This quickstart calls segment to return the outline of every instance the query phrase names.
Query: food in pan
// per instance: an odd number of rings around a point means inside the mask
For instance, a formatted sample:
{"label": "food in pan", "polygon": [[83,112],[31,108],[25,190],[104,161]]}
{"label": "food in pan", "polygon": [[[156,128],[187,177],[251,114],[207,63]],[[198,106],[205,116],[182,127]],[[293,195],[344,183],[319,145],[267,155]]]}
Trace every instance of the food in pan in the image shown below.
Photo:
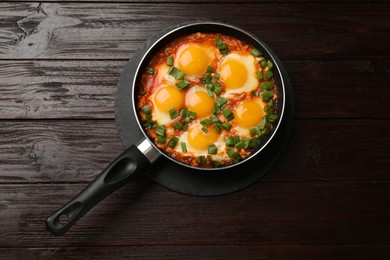
{"label": "food in pan", "polygon": [[237,39],[226,35],[213,33],[196,33],[179,38],[167,45],[152,58],[142,75],[137,95],[137,108],[145,131],[158,148],[176,160],[195,167],[203,167],[207,168],[224,166],[238,162],[250,155],[262,142],[265,137],[270,134],[278,119],[276,112],[278,104],[278,94],[276,85],[273,75],[273,63],[263,57],[261,51]]}

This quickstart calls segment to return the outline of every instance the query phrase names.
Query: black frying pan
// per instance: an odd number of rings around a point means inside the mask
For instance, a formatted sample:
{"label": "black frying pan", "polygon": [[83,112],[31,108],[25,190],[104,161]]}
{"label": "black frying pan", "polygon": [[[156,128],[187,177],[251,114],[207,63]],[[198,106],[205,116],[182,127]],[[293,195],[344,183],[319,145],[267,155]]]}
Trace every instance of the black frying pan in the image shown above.
{"label": "black frying pan", "polygon": [[[113,161],[94,181],[63,207],[46,219],[46,226],[53,235],[62,235],[81,217],[101,200],[130,181],[138,175],[144,172],[159,183],[173,190],[193,195],[218,195],[234,191],[245,187],[259,178],[273,165],[280,156],[290,136],[294,114],[294,108],[292,90],[287,75],[280,61],[270,49],[255,36],[239,28],[224,23],[214,22],[192,22],[171,27],[150,39],[135,54],[124,70],[120,79],[116,105],[116,118],[121,137],[128,148]],[[253,153],[238,163],[218,168],[198,168],[184,164],[172,158],[157,148],[143,130],[137,114],[136,105],[138,82],[145,68],[156,52],[175,39],[195,32],[220,33],[232,36],[249,44],[262,51],[265,58],[271,60],[274,65],[274,76],[278,90],[278,103],[277,112],[279,119],[271,133]],[[251,174],[255,170],[257,174]],[[66,219],[60,221],[60,217]]]}

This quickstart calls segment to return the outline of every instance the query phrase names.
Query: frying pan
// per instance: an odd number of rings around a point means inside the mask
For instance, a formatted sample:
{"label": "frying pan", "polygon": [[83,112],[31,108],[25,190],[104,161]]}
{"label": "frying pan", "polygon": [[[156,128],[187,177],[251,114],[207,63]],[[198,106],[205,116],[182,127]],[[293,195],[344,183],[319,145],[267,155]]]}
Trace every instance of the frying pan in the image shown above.
{"label": "frying pan", "polygon": [[[280,156],[290,136],[294,114],[292,89],[286,72],[281,63],[272,50],[255,36],[237,27],[225,23],[205,21],[197,21],[178,25],[168,28],[147,41],[142,47],[138,49],[124,69],[119,84],[116,102],[116,120],[121,138],[128,148],[109,164],[107,168],[88,186],[65,205],[46,219],[46,226],[53,235],[62,235],[86,213],[100,201],[139,175],[145,173],[159,183],[172,190],[192,195],[218,195],[235,191],[247,186],[262,176],[276,161]],[[226,34],[241,40],[262,51],[264,57],[273,62],[274,66],[273,72],[278,90],[278,103],[276,112],[279,118],[270,135],[264,139],[261,145],[240,162],[222,167],[216,168],[199,168],[187,165],[172,158],[157,147],[146,133],[141,125],[136,107],[138,83],[144,70],[156,52],[175,39],[195,32]],[[253,174],[253,169],[257,170]]]}

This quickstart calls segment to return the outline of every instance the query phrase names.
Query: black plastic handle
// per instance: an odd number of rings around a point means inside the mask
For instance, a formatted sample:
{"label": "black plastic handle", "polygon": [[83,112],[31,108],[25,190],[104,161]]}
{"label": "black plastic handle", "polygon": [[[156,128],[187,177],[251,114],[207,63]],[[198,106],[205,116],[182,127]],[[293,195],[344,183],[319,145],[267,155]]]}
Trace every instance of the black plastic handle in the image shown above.
{"label": "black plastic handle", "polygon": [[54,235],[58,236],[62,235],[86,213],[100,201],[116,190],[124,185],[139,174],[145,171],[151,164],[142,152],[140,152],[137,147],[133,145],[126,150],[115,159],[94,181],[63,207],[46,219],[46,225],[49,231]]}

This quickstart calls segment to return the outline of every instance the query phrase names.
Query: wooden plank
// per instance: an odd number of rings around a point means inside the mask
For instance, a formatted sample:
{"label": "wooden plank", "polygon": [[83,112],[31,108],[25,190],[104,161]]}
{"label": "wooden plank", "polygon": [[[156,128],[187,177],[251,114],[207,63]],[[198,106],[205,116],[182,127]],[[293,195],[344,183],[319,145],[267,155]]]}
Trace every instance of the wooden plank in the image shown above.
{"label": "wooden plank", "polygon": [[157,259],[168,258],[172,260],[190,259],[212,259],[216,260],[235,259],[297,259],[330,259],[328,258],[360,259],[362,255],[369,256],[373,259],[385,259],[390,257],[390,245],[345,245],[341,246],[335,245],[238,245],[192,245],[190,246],[125,246],[107,247],[103,246],[97,247],[69,247],[47,248],[10,248],[0,249],[0,257],[4,259],[19,259],[23,258],[32,259],[50,258],[61,259],[71,259],[75,258],[82,259],[88,258],[99,259]]}
{"label": "wooden plank", "polygon": [[36,60],[32,61],[0,61],[0,92],[2,93],[0,97],[0,118],[4,119],[23,118],[114,118],[114,110],[115,94],[120,75],[126,62],[124,61],[57,61]]}
{"label": "wooden plank", "polygon": [[[262,3],[321,3],[325,3],[329,4],[340,3],[384,3],[388,3],[388,0],[377,0],[373,1],[361,0],[357,1],[351,0],[344,0],[340,1],[332,0],[279,0],[276,2],[268,0],[246,0],[241,2],[238,4],[247,3],[253,4]],[[238,2],[230,0],[155,0],[151,1],[145,0],[115,0],[115,3],[159,3],[163,4],[178,3],[216,3],[221,4],[234,3]],[[98,2],[107,3],[111,1],[107,0],[45,0],[45,2],[54,3],[63,3],[72,2],[70,3],[78,2],[85,3],[94,2],[94,3]],[[36,0],[4,0],[1,2],[31,2],[36,3]]]}
{"label": "wooden plank", "polygon": [[[119,78],[126,61],[72,61],[33,60],[29,61],[0,61],[0,119],[15,119],[80,118],[113,119],[115,95]],[[301,61],[289,60],[284,62],[289,74],[295,93],[297,118],[390,118],[388,106],[390,82],[388,74],[390,70],[390,62],[381,60],[367,61],[362,60],[350,61],[346,60],[336,61]]]}
{"label": "wooden plank", "polygon": [[0,226],[0,247],[84,247],[150,245],[223,245],[227,244],[244,245],[271,245],[275,244],[288,245],[389,245],[390,241],[388,220],[390,216],[390,183],[356,182],[325,182],[321,183],[311,182],[288,183],[276,182],[260,182],[240,192],[218,197],[197,197],[187,196],[172,192],[146,180],[131,183],[112,195],[87,214],[63,237],[53,237],[46,229],[43,223],[45,218],[64,204],[83,188],[85,184],[56,184],[0,185],[1,202],[0,221],[8,224]]}
{"label": "wooden plank", "polygon": [[185,4],[151,4],[71,3],[67,4],[51,3],[1,3],[0,8],[0,18],[2,22],[2,30],[0,30],[0,59],[26,59],[33,58],[56,59],[127,59],[145,40],[168,26],[187,21],[205,19],[222,20],[241,27],[258,35],[283,59],[388,59],[390,55],[388,34],[390,21],[390,11],[387,4],[278,4],[242,4],[238,7],[234,4],[203,4],[199,3]]}
{"label": "wooden plank", "polygon": [[[71,183],[83,181],[90,181],[114,159],[122,151],[123,147],[119,139],[114,121],[108,120],[75,121],[65,120],[53,121],[0,121],[0,183],[47,183],[62,182]],[[280,159],[280,163],[261,181],[269,182],[338,181],[389,181],[390,177],[388,173],[390,153],[388,148],[390,144],[390,120],[297,120],[295,126],[293,137],[284,156]]]}

